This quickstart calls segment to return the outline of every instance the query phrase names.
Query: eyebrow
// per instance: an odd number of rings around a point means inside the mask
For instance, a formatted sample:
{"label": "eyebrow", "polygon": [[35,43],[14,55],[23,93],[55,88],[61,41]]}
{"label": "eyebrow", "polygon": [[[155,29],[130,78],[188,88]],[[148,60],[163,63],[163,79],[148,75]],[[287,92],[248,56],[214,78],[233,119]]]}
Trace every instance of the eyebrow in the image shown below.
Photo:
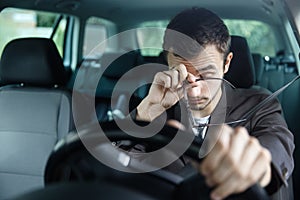
{"label": "eyebrow", "polygon": [[200,72],[205,71],[212,70],[216,70],[216,67],[213,65],[209,65],[207,66],[199,69],[195,68],[195,69]]}

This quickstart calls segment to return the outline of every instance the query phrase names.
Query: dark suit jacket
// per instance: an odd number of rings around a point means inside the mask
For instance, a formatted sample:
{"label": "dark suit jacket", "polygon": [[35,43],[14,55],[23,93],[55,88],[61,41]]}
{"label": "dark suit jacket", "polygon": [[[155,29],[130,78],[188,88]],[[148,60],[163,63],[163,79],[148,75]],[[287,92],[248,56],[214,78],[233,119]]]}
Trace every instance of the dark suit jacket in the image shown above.
{"label": "dark suit jacket", "polygon": [[[287,125],[282,115],[281,105],[276,98],[273,99],[251,116],[246,122],[229,124],[231,127],[243,126],[247,129],[250,135],[255,137],[259,140],[260,144],[269,150],[272,156],[272,180],[267,189],[269,193],[274,193],[282,184],[287,185],[287,181],[292,173],[294,167],[293,156],[294,147],[293,134],[288,130]],[[222,96],[217,106],[211,115],[210,124],[214,124],[208,128],[203,145],[203,149],[205,149],[206,154],[212,146],[210,141],[213,141],[217,137],[220,132],[218,124],[229,123],[243,118],[246,113],[264,99],[270,95],[268,91],[261,88],[241,89],[233,89],[228,86],[224,86]],[[168,110],[168,119],[175,119],[185,124],[185,126],[189,126],[186,113],[184,108],[182,108],[181,103],[178,103]]]}
{"label": "dark suit jacket", "polygon": [[[274,199],[286,199],[288,191],[285,187],[294,167],[293,154],[294,148],[293,134],[288,130],[287,125],[282,115],[281,105],[275,97],[263,107],[253,114],[248,120],[241,123],[229,123],[242,119],[245,114],[255,106],[270,95],[270,92],[264,89],[256,87],[248,89],[234,89],[229,86],[224,85],[222,95],[219,102],[211,115],[208,129],[203,143],[201,148],[203,158],[213,146],[213,142],[220,132],[220,128],[223,123],[228,123],[231,127],[243,126],[247,129],[250,135],[255,137],[259,140],[260,144],[269,150],[272,156],[272,179],[266,190],[270,195],[279,190],[279,197]],[[185,104],[184,104],[182,100],[167,110],[167,119],[174,119],[184,124],[188,131],[191,131],[190,125]],[[178,161],[172,164],[167,168],[175,172],[181,167],[182,167],[186,164],[179,159]],[[135,145],[134,151],[146,151],[142,144]],[[154,120],[159,121],[165,119],[163,115]],[[131,117],[135,119],[135,112],[131,113]],[[125,150],[131,151],[129,148]],[[283,188],[284,192],[280,192]]]}

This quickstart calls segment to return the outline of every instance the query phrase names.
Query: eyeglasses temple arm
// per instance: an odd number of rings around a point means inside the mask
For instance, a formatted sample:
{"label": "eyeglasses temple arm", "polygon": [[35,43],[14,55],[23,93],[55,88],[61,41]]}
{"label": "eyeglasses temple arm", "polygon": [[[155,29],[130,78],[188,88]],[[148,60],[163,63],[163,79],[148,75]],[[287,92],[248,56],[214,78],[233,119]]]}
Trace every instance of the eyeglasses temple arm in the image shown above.
{"label": "eyeglasses temple arm", "polygon": [[280,94],[293,83],[300,78],[300,75],[298,75],[292,80],[276,91],[262,101],[254,107],[251,109],[246,113],[245,113],[241,119],[245,119],[247,121],[260,109]]}

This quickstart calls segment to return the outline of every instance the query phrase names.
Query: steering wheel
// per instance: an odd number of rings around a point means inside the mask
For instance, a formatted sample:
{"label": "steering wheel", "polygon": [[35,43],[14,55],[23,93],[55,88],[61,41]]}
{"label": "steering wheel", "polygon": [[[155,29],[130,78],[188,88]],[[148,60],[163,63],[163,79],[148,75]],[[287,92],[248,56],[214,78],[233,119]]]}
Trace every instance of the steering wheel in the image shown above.
{"label": "steering wheel", "polygon": [[[191,166],[184,167],[179,173],[172,173],[163,169],[145,173],[129,173],[113,169],[98,161],[85,147],[82,141],[88,142],[91,148],[97,148],[100,152],[104,151],[105,156],[120,167],[126,169],[130,167],[136,169],[147,166],[140,163],[133,158],[124,165],[124,162],[116,162],[124,152],[117,149],[113,144],[118,141],[131,141],[137,143],[144,143],[150,146],[155,150],[165,146],[178,134],[191,134],[165,125],[158,133],[151,137],[134,137],[126,133],[113,121],[100,124],[102,129],[106,136],[100,136],[97,132],[99,124],[97,123],[81,128],[76,132],[69,135],[58,144],[48,161],[45,173],[45,179],[46,189],[50,187],[55,187],[54,183],[62,183],[70,182],[71,186],[67,184],[66,189],[70,191],[70,187],[79,188],[90,189],[89,194],[101,195],[101,199],[117,199],[125,195],[131,199],[210,199],[209,196],[211,189],[206,186],[203,175],[201,175]],[[249,199],[258,199],[265,200],[269,198],[265,190],[256,184],[241,194],[233,195],[228,198]],[[201,144],[195,139],[187,149],[184,154],[196,161],[201,162],[198,156]],[[78,190],[74,188],[74,191],[68,193],[74,199],[79,199]],[[149,123],[136,121],[139,126],[145,126]],[[127,131],[138,132],[129,127]],[[149,133],[138,133],[145,136]],[[81,188],[75,184],[82,184]],[[86,184],[93,184],[93,186],[86,186]],[[106,142],[108,138],[111,142]],[[122,122],[126,123],[126,119]],[[93,190],[96,186],[97,190]]]}

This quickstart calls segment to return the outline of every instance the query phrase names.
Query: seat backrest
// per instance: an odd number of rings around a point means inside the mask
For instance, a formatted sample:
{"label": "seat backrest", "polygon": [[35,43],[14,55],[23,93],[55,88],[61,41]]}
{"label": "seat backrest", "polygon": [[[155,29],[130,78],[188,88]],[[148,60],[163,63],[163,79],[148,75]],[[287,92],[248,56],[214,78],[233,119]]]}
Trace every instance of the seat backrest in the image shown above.
{"label": "seat backrest", "polygon": [[53,41],[49,39],[35,38],[15,39],[7,44],[3,52],[0,62],[0,78],[3,86],[0,89],[0,177],[0,199],[6,199],[19,194],[35,189],[43,187],[44,183],[44,170],[48,157],[57,141],[68,133],[73,127],[70,96],[67,92],[58,88],[66,82],[67,74],[64,68],[62,60]]}
{"label": "seat backrest", "polygon": [[233,58],[230,65],[229,70],[225,75],[224,78],[234,85],[235,87],[240,88],[249,88],[254,85],[256,81],[254,65],[251,53],[250,52],[248,44],[246,39],[240,36],[231,36],[231,44],[230,51],[233,52]]}
{"label": "seat backrest", "polygon": [[[138,73],[132,70],[136,67],[143,63],[143,60],[139,50],[135,50],[124,53],[118,53],[108,52],[102,56],[101,61],[101,66],[106,68],[99,82],[96,95],[98,102],[97,108],[96,108],[99,119],[104,121],[112,119],[115,110],[119,110],[121,115],[116,117],[122,117],[122,115],[127,115],[131,109],[137,106],[141,98],[145,97],[147,90],[143,87],[139,87],[136,91],[132,91],[134,87],[143,85],[143,77]],[[103,101],[105,105],[105,99],[108,100],[108,106],[106,103],[108,110],[108,114],[102,112],[103,108]],[[129,106],[129,110],[123,105],[130,100]],[[121,84],[116,84],[121,80]],[[116,95],[112,95],[114,90]]]}

